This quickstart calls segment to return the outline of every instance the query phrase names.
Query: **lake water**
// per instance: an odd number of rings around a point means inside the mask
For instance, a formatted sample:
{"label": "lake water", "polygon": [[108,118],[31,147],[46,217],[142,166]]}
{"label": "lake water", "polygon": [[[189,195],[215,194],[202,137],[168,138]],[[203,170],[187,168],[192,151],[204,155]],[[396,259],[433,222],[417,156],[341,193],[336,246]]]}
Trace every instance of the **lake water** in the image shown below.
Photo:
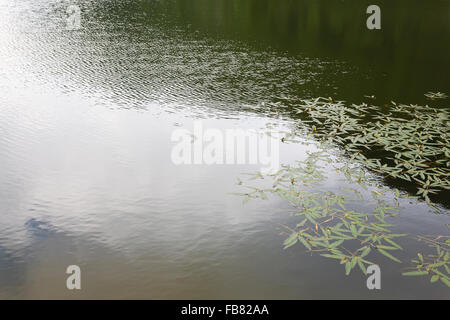
{"label": "lake water", "polygon": [[[171,159],[172,133],[179,128],[191,130],[200,118],[207,129],[261,129],[270,124],[289,129],[296,119],[285,116],[275,117],[257,106],[285,95],[303,97],[329,96],[357,103],[365,101],[365,95],[376,95],[375,102],[427,103],[437,107],[448,107],[448,102],[427,101],[423,95],[431,90],[449,93],[450,9],[449,1],[382,1],[383,31],[370,31],[365,28],[365,1],[273,1],[269,0],[215,1],[172,0],[152,1],[76,1],[81,10],[81,29],[66,30],[68,1],[48,0],[0,1],[0,298],[70,298],[205,299],[398,298],[450,298],[450,290],[441,284],[430,284],[427,278],[404,278],[398,265],[380,257],[382,269],[382,291],[368,291],[365,276],[357,271],[346,277],[340,264],[306,252],[301,246],[283,250],[280,225],[295,223],[288,204],[278,198],[242,204],[242,198],[235,196],[237,176],[260,169],[254,165],[175,165]],[[449,212],[443,198],[443,214],[431,214],[425,204],[405,204],[396,222],[396,231],[414,234],[448,234]],[[280,161],[287,164],[305,158],[307,147],[293,144],[280,145]],[[66,290],[66,271],[67,265],[79,265],[82,271],[82,291]],[[399,241],[405,250],[398,257],[406,263],[421,245],[410,236]],[[328,187],[335,190],[341,183],[335,179]]]}

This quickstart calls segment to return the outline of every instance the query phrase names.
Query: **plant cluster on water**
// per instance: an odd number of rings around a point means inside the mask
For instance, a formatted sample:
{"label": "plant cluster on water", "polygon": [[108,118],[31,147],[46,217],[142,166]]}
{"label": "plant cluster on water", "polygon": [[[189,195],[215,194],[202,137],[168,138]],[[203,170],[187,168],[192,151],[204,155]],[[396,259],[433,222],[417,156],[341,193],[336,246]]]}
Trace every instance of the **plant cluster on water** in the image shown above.
{"label": "plant cluster on water", "polygon": [[[344,266],[347,276],[357,266],[364,274],[368,265],[375,264],[374,257],[376,252],[396,262],[401,262],[394,253],[402,248],[396,240],[407,235],[392,233],[391,218],[399,214],[400,199],[407,198],[417,201],[423,199],[435,212],[440,210],[433,202],[431,196],[448,195],[450,168],[450,130],[448,124],[449,115],[447,110],[415,105],[392,104],[387,111],[378,106],[364,104],[347,106],[344,102],[323,98],[295,101],[283,98],[300,117],[302,123],[281,139],[283,143],[301,143],[298,137],[305,133],[318,142],[317,151],[308,154],[308,158],[293,165],[285,165],[276,173],[265,177],[256,172],[250,180],[270,178],[273,183],[268,189],[244,184],[248,191],[238,194],[245,197],[244,202],[253,199],[267,199],[268,195],[276,195],[290,203],[300,222],[294,227],[284,226],[290,235],[283,243],[286,249],[300,242],[307,250],[338,261]],[[418,259],[411,260],[415,265],[406,275],[431,275],[431,282],[440,281],[450,287],[450,240],[448,236],[441,235],[433,237],[420,235],[416,238],[427,243],[436,250],[435,254],[418,254]],[[388,177],[395,180],[402,180],[413,186],[415,196],[394,188],[383,187],[375,176]],[[323,186],[327,179],[326,170],[331,167],[345,181],[344,186],[332,191]]]}

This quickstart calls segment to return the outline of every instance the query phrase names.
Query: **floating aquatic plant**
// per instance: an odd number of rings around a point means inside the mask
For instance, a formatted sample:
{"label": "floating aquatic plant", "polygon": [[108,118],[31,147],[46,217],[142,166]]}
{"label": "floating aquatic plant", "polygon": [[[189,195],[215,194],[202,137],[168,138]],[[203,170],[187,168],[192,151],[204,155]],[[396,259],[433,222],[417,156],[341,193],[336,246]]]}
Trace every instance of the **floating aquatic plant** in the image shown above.
{"label": "floating aquatic plant", "polygon": [[[270,176],[274,182],[271,188],[258,188],[251,186],[246,186],[250,191],[238,194],[245,197],[244,202],[253,199],[267,199],[267,195],[274,194],[289,202],[294,207],[294,215],[299,217],[302,221],[294,228],[283,226],[291,233],[284,243],[285,248],[289,248],[299,242],[310,251],[318,253],[325,257],[339,260],[345,267],[345,271],[347,275],[357,266],[366,274],[366,266],[375,264],[368,260],[370,255],[377,252],[396,262],[401,262],[394,256],[393,251],[400,250],[401,246],[394,242],[396,238],[404,236],[403,234],[393,234],[390,229],[392,225],[386,219],[398,215],[398,202],[395,198],[392,203],[388,203],[383,197],[387,190],[377,186],[369,188],[367,178],[362,169],[346,166],[336,166],[334,169],[346,176],[347,186],[340,188],[339,192],[332,192],[320,189],[320,185],[327,179],[324,170],[326,164],[334,163],[332,157],[324,151],[320,151],[309,154],[305,161],[298,161],[295,166],[284,166],[276,173]],[[355,202],[364,203],[369,202],[373,204],[371,211],[349,209]],[[251,180],[265,178],[259,173],[250,176]],[[361,186],[370,195],[368,199],[359,189]]]}
{"label": "floating aquatic plant", "polygon": [[[302,100],[292,104],[296,113],[302,117],[302,121],[310,124],[311,131],[310,135],[321,141],[327,141],[339,146],[354,160],[371,170],[395,179],[400,179],[415,187],[417,195],[421,197],[431,206],[430,196],[450,191],[449,179],[450,175],[450,139],[449,112],[445,109],[438,109],[425,106],[396,104],[392,102],[389,112],[383,111],[381,107],[366,104],[346,106],[343,101],[334,101],[330,98],[316,98],[318,99]],[[298,134],[293,132],[293,136]]]}
{"label": "floating aquatic plant", "polygon": [[443,93],[439,92],[433,93],[435,92],[427,92],[429,93],[425,94],[426,97],[432,100],[439,99],[446,99],[447,97],[447,95]]}
{"label": "floating aquatic plant", "polygon": [[418,258],[411,260],[416,265],[410,269],[414,270],[403,273],[404,276],[431,276],[430,281],[432,283],[440,281],[450,287],[450,237],[439,236],[437,237],[431,237],[419,236],[417,240],[425,242],[434,249],[435,253],[426,255],[421,253],[416,254]]}
{"label": "floating aquatic plant", "polygon": [[[309,154],[306,160],[298,162],[294,165],[284,165],[276,174],[270,175],[274,185],[268,188],[249,186],[239,180],[239,184],[247,188],[247,192],[239,193],[246,202],[252,199],[267,199],[269,195],[277,195],[291,204],[300,222],[295,227],[283,226],[289,233],[289,237],[283,242],[286,249],[300,243],[309,251],[340,262],[344,265],[347,276],[357,265],[365,274],[367,265],[375,264],[369,260],[378,253],[396,262],[400,262],[394,252],[402,249],[395,239],[407,235],[392,233],[391,218],[399,213],[399,198],[425,199],[429,206],[434,207],[429,195],[449,191],[450,161],[448,111],[422,106],[391,103],[389,113],[383,112],[381,107],[366,104],[346,106],[344,102],[321,98],[293,102],[287,98],[282,98],[293,106],[296,113],[300,115],[300,124],[282,138],[283,143],[306,143],[298,137],[306,134],[318,143],[318,151]],[[439,280],[449,286],[448,277],[448,240],[437,246],[436,239],[427,241],[438,249],[438,255],[430,262],[420,261],[416,266],[416,270],[404,275],[432,274],[432,282]],[[409,182],[416,187],[416,196],[401,192],[397,189],[382,188],[369,172],[373,172]],[[322,187],[327,178],[326,171],[331,166],[345,180],[345,186],[333,191]],[[260,173],[251,175],[250,180],[267,179]],[[337,145],[342,152],[333,153]]]}
{"label": "floating aquatic plant", "polygon": [[[337,260],[344,266],[346,275],[350,274],[353,269],[357,267],[366,275],[367,266],[375,264],[372,260],[378,253],[396,262],[401,263],[394,253],[402,248],[396,241],[407,234],[392,233],[391,219],[399,214],[400,198],[414,198],[395,189],[383,188],[360,167],[340,163],[325,150],[309,153],[305,161],[297,161],[295,165],[283,165],[279,171],[272,175],[264,176],[260,173],[248,174],[250,180],[270,180],[273,184],[267,188],[251,186],[238,179],[238,185],[245,187],[248,191],[236,194],[244,197],[244,203],[252,199],[267,200],[269,195],[276,195],[292,204],[294,216],[299,217],[299,223],[292,227],[283,225],[289,234],[283,244],[285,249],[301,243],[309,252],[319,254],[324,257]],[[420,241],[426,241],[436,248],[437,256],[426,256],[433,260],[426,262],[422,256],[422,261],[417,263],[416,269],[403,275],[432,275],[432,282],[440,281],[449,286],[448,276],[450,240],[440,243],[436,242],[445,237],[441,236],[433,240],[419,236]],[[323,186],[327,179],[326,167],[332,165],[335,171],[344,177],[345,185],[334,192],[324,189]],[[357,211],[354,207],[361,207]]]}

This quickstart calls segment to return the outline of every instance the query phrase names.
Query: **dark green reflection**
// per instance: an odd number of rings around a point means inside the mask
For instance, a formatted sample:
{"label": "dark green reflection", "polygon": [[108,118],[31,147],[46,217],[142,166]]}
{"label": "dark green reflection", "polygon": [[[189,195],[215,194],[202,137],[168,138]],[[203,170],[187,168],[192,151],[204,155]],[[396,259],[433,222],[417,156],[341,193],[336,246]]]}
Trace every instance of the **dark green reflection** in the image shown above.
{"label": "dark green reflection", "polygon": [[[143,0],[142,8],[155,12],[163,10],[168,15],[167,20],[174,18],[189,31],[198,30],[206,35],[249,41],[263,49],[268,46],[287,51],[294,55],[301,53],[316,57],[323,57],[347,61],[367,73],[366,79],[348,79],[340,84],[339,98],[350,100],[359,99],[364,94],[374,94],[383,102],[393,99],[405,102],[424,102],[423,94],[429,91],[449,91],[448,81],[450,42],[450,1],[381,0],[376,2],[363,0],[345,1],[337,0],[164,0],[157,2],[150,0]],[[382,11],[382,31],[373,31],[366,29],[366,10],[369,4],[378,4]],[[323,94],[329,94],[325,89]]]}

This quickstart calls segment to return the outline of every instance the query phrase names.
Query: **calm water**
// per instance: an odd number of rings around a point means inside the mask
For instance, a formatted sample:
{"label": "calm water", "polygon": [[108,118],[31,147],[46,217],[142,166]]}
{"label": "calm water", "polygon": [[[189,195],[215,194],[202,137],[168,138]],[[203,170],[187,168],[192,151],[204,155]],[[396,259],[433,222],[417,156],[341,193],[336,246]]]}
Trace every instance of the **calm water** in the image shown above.
{"label": "calm water", "polygon": [[[195,119],[203,119],[205,127],[223,129],[238,128],[259,129],[271,122],[284,129],[295,120],[289,117],[275,118],[255,106],[284,95],[303,97],[332,96],[355,102],[364,102],[364,95],[376,95],[378,104],[392,101],[423,103],[426,91],[449,92],[450,4],[446,1],[381,1],[384,31],[371,33],[365,27],[365,2],[361,1],[208,1],[204,0],[154,1],[77,1],[82,11],[81,30],[66,31],[66,10],[68,2],[56,0],[0,1],[0,298],[211,298],[275,298],[450,298],[450,291],[441,284],[430,285],[428,279],[402,278],[399,265],[382,259],[382,291],[367,291],[365,277],[357,271],[347,278],[342,268],[332,261],[308,254],[299,246],[283,252],[279,225],[296,223],[289,215],[290,206],[278,199],[242,205],[242,199],[229,194],[236,191],[236,177],[259,168],[250,165],[206,166],[175,166],[171,160],[171,134],[179,127],[192,130]],[[441,215],[430,214],[424,205],[406,205],[397,221],[396,231],[414,234],[449,233],[444,224],[450,223],[448,211]],[[82,271],[82,291],[74,292],[65,289],[66,266],[78,264]],[[286,163],[305,158],[306,148],[296,145],[281,145],[281,162]],[[406,249],[398,255],[405,263],[417,250],[417,241],[407,237],[399,241]],[[329,190],[339,187],[339,183],[330,172]]]}

